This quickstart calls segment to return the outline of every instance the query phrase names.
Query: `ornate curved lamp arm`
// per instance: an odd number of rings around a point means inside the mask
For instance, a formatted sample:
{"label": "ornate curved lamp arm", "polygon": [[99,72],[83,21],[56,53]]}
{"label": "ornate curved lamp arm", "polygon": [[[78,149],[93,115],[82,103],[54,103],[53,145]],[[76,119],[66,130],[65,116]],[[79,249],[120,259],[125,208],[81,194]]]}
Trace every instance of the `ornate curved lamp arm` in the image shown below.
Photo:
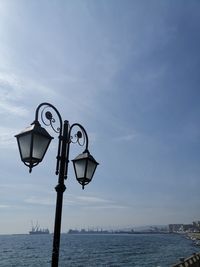
{"label": "ornate curved lamp arm", "polygon": [[[70,126],[69,134],[69,138],[70,138],[69,142],[73,143],[77,143],[81,146],[84,146],[85,144],[85,151],[88,151],[88,136],[86,131],[82,125],[78,123],[75,123]],[[73,136],[71,135],[72,131],[72,130],[75,126],[76,127],[80,128],[81,131],[77,131],[77,133]],[[83,140],[81,144],[80,139],[83,138]],[[76,140],[73,140],[74,139]]]}
{"label": "ornate curved lamp arm", "polygon": [[[46,102],[42,103],[37,107],[35,114],[35,122],[39,122],[38,116],[39,118],[39,112],[42,107],[43,107],[42,111],[41,112],[41,119],[43,123],[47,126],[51,126],[54,131],[58,133],[62,134],[62,120],[61,116],[59,112],[52,104]],[[55,128],[53,124],[53,123],[57,122],[56,121],[52,114],[49,110],[46,109],[51,108],[55,111],[55,112],[59,119],[60,127],[59,126],[56,130]],[[46,122],[44,117],[46,117],[46,119],[48,122],[48,123]],[[45,115],[44,113],[45,111]]]}
{"label": "ornate curved lamp arm", "polygon": [[[63,127],[62,118],[59,112],[52,104],[45,102],[43,103],[41,103],[37,108],[35,114],[35,119],[34,123],[39,123],[39,112],[42,107],[41,116],[41,121],[47,126],[51,126],[51,128],[55,131],[53,132],[59,133],[59,139],[57,156],[56,173],[57,176],[59,172],[59,168],[61,147],[61,142],[63,130]],[[58,117],[59,121],[59,127],[55,128],[55,126],[53,125],[56,121],[53,115],[49,109],[53,109]]]}
{"label": "ornate curved lamp arm", "polygon": [[[69,153],[69,149],[70,143],[76,143],[81,146],[85,145],[85,149],[84,152],[89,152],[88,149],[88,137],[87,133],[85,129],[81,124],[77,123],[72,124],[68,129],[68,134],[65,130],[64,132],[65,127],[64,126],[65,124],[69,125],[67,121],[62,122],[62,118],[59,112],[52,104],[45,102],[38,105],[38,106],[35,113],[35,121],[32,123],[39,123],[39,115],[40,113],[40,118],[43,124],[47,126],[51,126],[51,127],[55,132],[59,134],[59,139],[57,157],[56,171],[56,175],[60,174],[59,173],[60,164],[61,152],[61,146],[63,139],[68,144],[67,149],[66,161],[68,161]],[[59,121],[59,127],[55,128],[54,124],[56,121],[51,111],[50,112],[51,109],[55,112],[58,117]],[[75,134],[72,134],[72,130],[76,127],[80,128],[79,129]],[[67,172],[67,168],[68,164],[66,164],[65,171],[65,180],[66,178]]]}

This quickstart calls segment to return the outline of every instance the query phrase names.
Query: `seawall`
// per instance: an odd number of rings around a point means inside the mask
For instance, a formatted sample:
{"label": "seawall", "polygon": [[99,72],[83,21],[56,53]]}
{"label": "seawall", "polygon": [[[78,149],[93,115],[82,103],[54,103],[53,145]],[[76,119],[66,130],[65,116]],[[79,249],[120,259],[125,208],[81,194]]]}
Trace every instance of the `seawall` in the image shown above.
{"label": "seawall", "polygon": [[180,262],[176,264],[171,266],[172,267],[200,267],[200,253],[195,253],[190,257],[185,259],[183,258],[180,259]]}

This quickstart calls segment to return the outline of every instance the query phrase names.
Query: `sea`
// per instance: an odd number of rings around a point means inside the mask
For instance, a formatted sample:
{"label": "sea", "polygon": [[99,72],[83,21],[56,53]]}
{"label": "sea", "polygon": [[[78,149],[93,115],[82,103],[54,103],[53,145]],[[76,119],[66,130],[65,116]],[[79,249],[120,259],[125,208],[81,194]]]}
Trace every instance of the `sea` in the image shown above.
{"label": "sea", "polygon": [[[175,234],[97,234],[99,235],[91,234],[62,234],[61,238],[59,264],[60,267],[111,267],[168,267],[178,262],[181,257],[190,257],[193,253],[199,252],[200,247],[195,246],[192,240],[184,238],[186,236]],[[51,266],[51,257],[53,236],[51,234],[47,235],[0,235],[0,267],[21,267],[25,266],[30,267],[47,267]]]}

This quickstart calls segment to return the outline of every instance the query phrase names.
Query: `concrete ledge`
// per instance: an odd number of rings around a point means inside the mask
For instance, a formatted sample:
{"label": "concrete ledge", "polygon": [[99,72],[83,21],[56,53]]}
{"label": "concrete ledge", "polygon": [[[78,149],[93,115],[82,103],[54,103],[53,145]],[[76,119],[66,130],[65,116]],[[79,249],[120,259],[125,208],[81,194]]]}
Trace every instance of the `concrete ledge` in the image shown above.
{"label": "concrete ledge", "polygon": [[183,258],[180,259],[180,262],[176,264],[171,266],[172,267],[200,267],[200,253],[195,253],[190,257],[185,259]]}

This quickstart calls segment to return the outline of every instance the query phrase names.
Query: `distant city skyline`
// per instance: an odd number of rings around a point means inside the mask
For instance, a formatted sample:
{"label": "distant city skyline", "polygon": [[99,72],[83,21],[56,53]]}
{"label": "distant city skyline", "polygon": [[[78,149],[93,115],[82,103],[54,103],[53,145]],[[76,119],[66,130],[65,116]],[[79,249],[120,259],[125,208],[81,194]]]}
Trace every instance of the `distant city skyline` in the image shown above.
{"label": "distant city skyline", "polygon": [[[64,120],[69,120],[70,124],[77,122],[82,124],[88,133],[90,150],[100,164],[91,183],[83,191],[75,178],[72,163],[70,162],[63,207],[62,233],[71,228],[101,227],[107,229],[135,226],[176,223],[189,223],[200,219],[200,199],[199,195],[200,181],[200,104],[199,76],[200,58],[199,48],[200,44],[200,2],[195,0],[187,1],[123,0],[97,1],[82,0],[38,1],[32,0],[26,1],[0,0],[0,113],[1,117],[0,134],[0,234],[27,233],[31,227],[31,221],[38,221],[41,227],[48,228],[52,233],[54,223],[57,177],[55,173],[57,142],[57,137],[48,127],[47,130],[54,138],[43,161],[29,174],[28,169],[20,160],[17,144],[14,136],[33,122],[36,107],[42,102],[50,102],[58,109]],[[82,151],[71,145],[70,160]]]}

